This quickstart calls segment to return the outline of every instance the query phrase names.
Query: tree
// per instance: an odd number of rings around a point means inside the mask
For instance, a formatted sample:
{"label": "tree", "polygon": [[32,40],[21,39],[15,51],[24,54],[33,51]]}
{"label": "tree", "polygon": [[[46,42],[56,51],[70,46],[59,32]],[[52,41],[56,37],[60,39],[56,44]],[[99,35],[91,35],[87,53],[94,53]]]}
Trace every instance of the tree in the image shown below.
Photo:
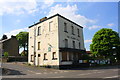
{"label": "tree", "polygon": [[19,43],[19,48],[23,48],[22,47],[24,48],[24,52],[26,51],[25,49],[27,49],[27,53],[28,53],[28,32],[20,32],[20,33],[16,35],[17,39]]}
{"label": "tree", "polygon": [[9,55],[8,52],[4,52],[4,57],[7,58],[8,58]]}
{"label": "tree", "polygon": [[119,37],[118,33],[114,31],[111,29],[104,28],[95,33],[94,37],[93,35],[92,44],[90,46],[90,50],[93,54],[95,57],[101,57],[102,55],[102,58],[112,58],[112,57],[116,58],[114,57],[120,54],[119,49],[120,51],[120,44]]}
{"label": "tree", "polygon": [[1,40],[7,39],[7,35],[3,34],[5,35],[3,35]]}
{"label": "tree", "polygon": [[21,51],[21,56],[28,56],[27,51],[23,51],[22,53]]}

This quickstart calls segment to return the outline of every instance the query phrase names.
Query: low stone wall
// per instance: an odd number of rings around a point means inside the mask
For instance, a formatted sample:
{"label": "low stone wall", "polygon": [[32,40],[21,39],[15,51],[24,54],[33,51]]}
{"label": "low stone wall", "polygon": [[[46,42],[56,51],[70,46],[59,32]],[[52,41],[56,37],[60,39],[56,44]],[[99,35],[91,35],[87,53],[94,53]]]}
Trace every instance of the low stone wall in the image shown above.
{"label": "low stone wall", "polygon": [[1,62],[7,62],[8,60],[8,58],[3,58],[2,57]]}
{"label": "low stone wall", "polygon": [[11,56],[9,57],[8,58],[8,62],[12,62],[16,61],[23,62],[25,61],[26,63],[28,60],[29,59],[25,56]]}

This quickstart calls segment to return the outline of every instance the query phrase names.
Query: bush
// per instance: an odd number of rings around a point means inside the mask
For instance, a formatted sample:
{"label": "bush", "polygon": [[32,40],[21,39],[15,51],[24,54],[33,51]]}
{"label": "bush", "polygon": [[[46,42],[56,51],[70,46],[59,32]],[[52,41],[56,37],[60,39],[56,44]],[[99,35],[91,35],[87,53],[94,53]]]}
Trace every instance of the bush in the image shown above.
{"label": "bush", "polygon": [[4,52],[4,56],[6,59],[9,55],[8,52]]}

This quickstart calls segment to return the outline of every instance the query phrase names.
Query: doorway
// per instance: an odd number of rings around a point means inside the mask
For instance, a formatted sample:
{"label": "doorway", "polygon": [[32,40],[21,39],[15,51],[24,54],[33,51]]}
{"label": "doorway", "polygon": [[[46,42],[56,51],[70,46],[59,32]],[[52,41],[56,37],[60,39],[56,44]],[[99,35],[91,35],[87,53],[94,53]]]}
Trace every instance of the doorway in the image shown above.
{"label": "doorway", "polygon": [[40,54],[38,54],[38,66],[40,66]]}

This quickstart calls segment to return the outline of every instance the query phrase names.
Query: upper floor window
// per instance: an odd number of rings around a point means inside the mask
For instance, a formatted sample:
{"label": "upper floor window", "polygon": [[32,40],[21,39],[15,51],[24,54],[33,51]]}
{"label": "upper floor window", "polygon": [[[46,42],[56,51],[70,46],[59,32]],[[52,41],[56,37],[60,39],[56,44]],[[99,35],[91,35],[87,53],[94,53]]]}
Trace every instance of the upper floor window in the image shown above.
{"label": "upper floor window", "polygon": [[64,23],[64,32],[67,32],[67,23]]}
{"label": "upper floor window", "polygon": [[52,31],[53,21],[52,21],[50,22],[49,23],[49,31]]}
{"label": "upper floor window", "polygon": [[71,31],[74,36],[74,28],[75,27],[71,26]]}
{"label": "upper floor window", "polygon": [[38,57],[40,57],[40,54],[38,54]]}
{"label": "upper floor window", "polygon": [[38,42],[38,50],[40,50],[40,42]]}
{"label": "upper floor window", "polygon": [[80,37],[80,34],[79,29],[77,29],[78,37]]}
{"label": "upper floor window", "polygon": [[68,48],[68,39],[65,39],[65,47]]}
{"label": "upper floor window", "polygon": [[38,35],[42,34],[41,33],[41,27],[38,27]]}
{"label": "upper floor window", "polygon": [[81,45],[79,41],[79,49],[81,49]]}
{"label": "upper floor window", "polygon": [[73,48],[75,48],[75,41],[73,41]]}

